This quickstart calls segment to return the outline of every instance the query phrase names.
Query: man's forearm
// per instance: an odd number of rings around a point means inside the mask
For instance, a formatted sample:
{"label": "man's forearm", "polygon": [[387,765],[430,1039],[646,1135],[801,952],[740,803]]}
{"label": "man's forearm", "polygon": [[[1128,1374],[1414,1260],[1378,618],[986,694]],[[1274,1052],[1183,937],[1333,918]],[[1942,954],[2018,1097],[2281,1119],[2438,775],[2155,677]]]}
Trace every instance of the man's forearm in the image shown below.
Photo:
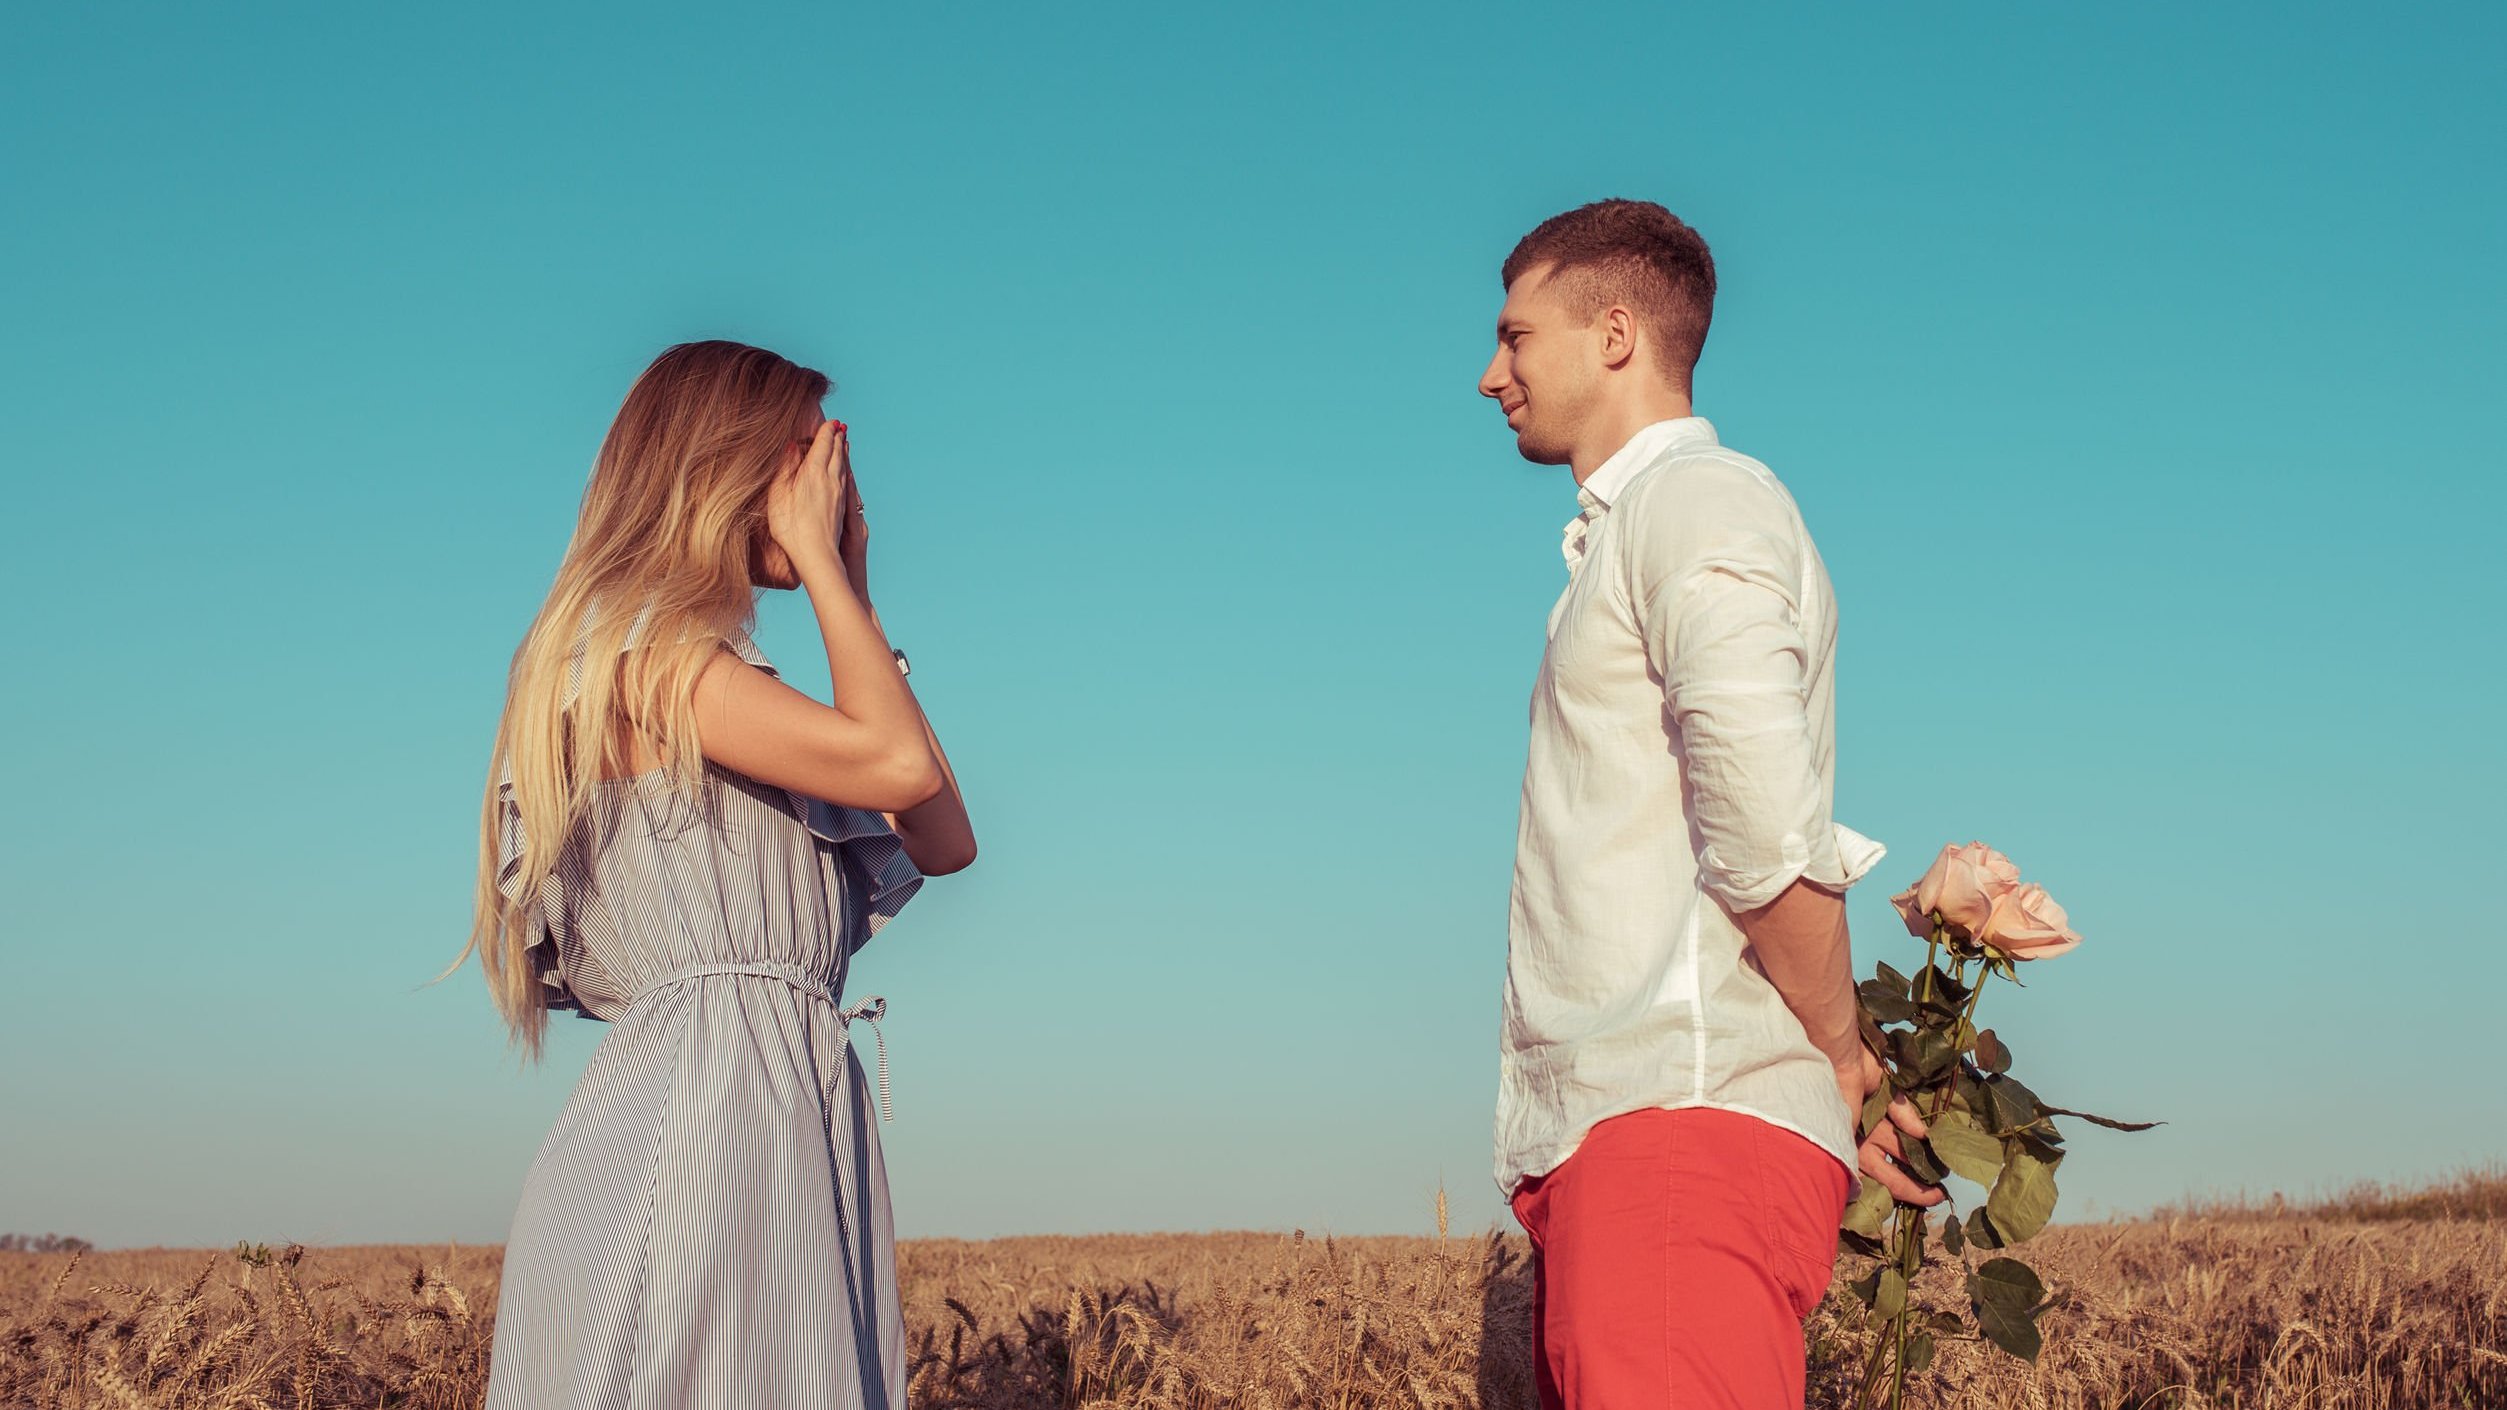
{"label": "man's forearm", "polygon": [[1805,1029],[1812,1043],[1837,1066],[1856,1061],[1860,1038],[1849,937],[1842,896],[1806,881],[1796,881],[1769,904],[1736,916],[1761,968]]}

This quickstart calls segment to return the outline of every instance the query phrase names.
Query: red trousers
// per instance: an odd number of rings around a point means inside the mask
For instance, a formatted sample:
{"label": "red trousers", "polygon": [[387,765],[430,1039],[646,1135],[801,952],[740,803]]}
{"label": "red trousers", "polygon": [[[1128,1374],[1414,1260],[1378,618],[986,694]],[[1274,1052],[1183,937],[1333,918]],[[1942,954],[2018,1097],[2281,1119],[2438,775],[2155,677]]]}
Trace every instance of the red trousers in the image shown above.
{"label": "red trousers", "polygon": [[1804,1322],[1831,1282],[1839,1223],[1855,1184],[1841,1163],[1805,1138],[1754,1117],[1715,1108],[1634,1111],[1599,1123],[1564,1165],[1520,1184],[1511,1203],[1538,1253],[1535,1308],[1541,1404],[1552,1410],[1801,1410],[1805,1395]]}

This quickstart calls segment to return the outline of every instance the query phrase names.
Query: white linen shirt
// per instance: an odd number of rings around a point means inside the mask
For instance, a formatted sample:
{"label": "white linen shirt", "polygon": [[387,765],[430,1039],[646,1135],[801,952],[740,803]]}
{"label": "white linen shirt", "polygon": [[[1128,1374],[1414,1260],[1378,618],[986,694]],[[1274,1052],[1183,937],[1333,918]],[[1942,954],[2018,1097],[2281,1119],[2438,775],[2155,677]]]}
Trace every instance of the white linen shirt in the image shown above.
{"label": "white linen shirt", "polygon": [[1761,462],[1722,447],[1706,419],[1691,417],[1647,425],[1585,481],[1563,545],[1571,579],[1549,616],[1548,642],[1532,694],[1504,990],[1495,1174],[1501,1192],[1563,1163],[1598,1121],[1643,1108],[1713,1107],[1749,1114],[1801,1135],[1854,1169],[1854,1135],[1830,1065],[1750,954],[1733,914],[1767,904],[1800,877],[1839,892],[1868,872],[1884,849],[1832,821],[1834,596],[1819,555],[1789,493]]}

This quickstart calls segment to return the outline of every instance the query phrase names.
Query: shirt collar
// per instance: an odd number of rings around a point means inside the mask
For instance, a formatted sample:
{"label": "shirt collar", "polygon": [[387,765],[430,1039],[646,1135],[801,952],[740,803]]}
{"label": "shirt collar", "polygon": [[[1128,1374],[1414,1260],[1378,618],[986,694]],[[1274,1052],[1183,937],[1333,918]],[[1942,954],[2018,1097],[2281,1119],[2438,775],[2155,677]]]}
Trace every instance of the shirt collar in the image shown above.
{"label": "shirt collar", "polygon": [[1637,474],[1684,445],[1717,445],[1714,429],[1704,418],[1692,416],[1660,421],[1641,428],[1578,487],[1579,514],[1564,527],[1561,550],[1572,578],[1584,560],[1594,527]]}
{"label": "shirt collar", "polygon": [[1654,422],[1640,429],[1578,487],[1578,500],[1586,509],[1599,512],[1614,503],[1637,473],[1651,465],[1671,448],[1694,444],[1717,445],[1715,430],[1704,417],[1691,416]]}

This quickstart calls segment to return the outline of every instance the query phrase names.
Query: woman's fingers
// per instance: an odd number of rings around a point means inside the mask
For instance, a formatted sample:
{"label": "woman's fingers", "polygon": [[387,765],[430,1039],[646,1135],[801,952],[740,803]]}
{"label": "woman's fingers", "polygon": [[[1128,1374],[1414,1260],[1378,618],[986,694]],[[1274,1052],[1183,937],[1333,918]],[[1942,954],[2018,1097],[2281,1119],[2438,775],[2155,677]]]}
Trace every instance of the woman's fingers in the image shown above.
{"label": "woman's fingers", "polygon": [[842,433],[834,421],[824,421],[814,435],[807,470],[816,477],[815,483],[828,494],[828,526],[831,531],[841,527],[846,470]]}
{"label": "woman's fingers", "polygon": [[767,506],[768,531],[774,540],[795,561],[824,552],[835,544],[841,530],[843,512],[842,487],[834,468],[841,464],[841,434],[834,423],[822,420],[809,442],[807,451],[796,459],[770,489]]}
{"label": "woman's fingers", "polygon": [[858,478],[853,474],[848,447],[840,445],[838,455],[841,481],[836,530],[837,549],[856,594],[867,602],[869,593],[867,574],[867,525]]}
{"label": "woman's fingers", "polygon": [[1929,1135],[1928,1125],[1924,1122],[1912,1101],[1904,1096],[1898,1096],[1892,1101],[1887,1110],[1890,1121],[1898,1128],[1907,1134],[1920,1139]]}

